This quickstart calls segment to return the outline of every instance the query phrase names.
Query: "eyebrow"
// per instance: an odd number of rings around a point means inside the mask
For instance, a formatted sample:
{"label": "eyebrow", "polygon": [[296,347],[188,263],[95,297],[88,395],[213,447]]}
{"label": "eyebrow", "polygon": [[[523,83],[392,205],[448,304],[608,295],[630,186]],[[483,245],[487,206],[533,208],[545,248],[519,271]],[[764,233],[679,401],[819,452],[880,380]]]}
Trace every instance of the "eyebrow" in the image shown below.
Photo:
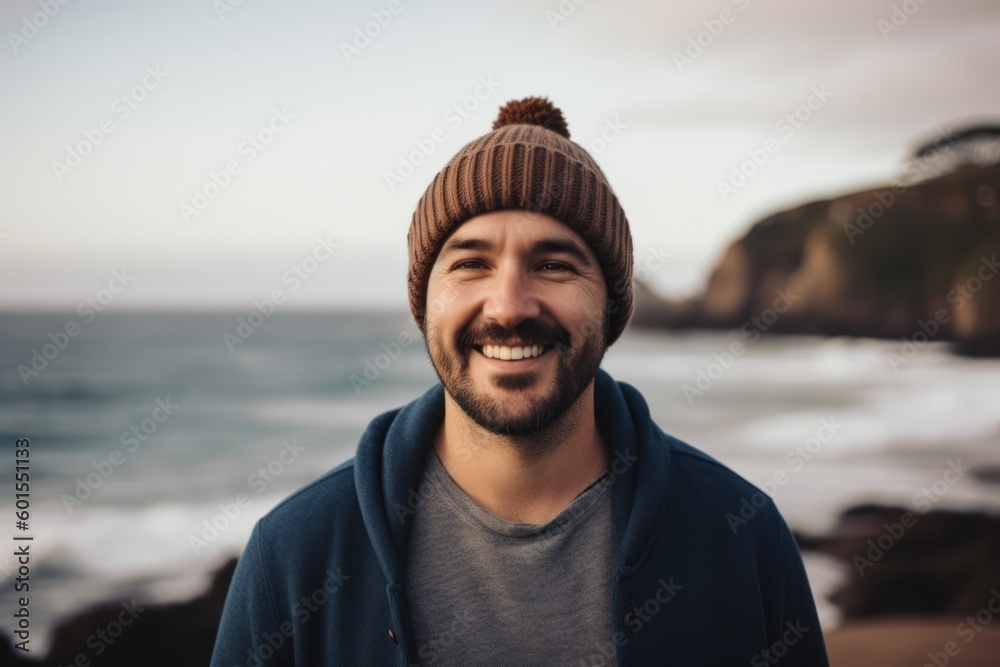
{"label": "eyebrow", "polygon": [[[558,238],[548,238],[537,241],[531,248],[531,254],[564,253],[570,255],[586,268],[590,268],[593,264],[582,248],[574,240]],[[496,251],[493,243],[487,240],[475,238],[452,238],[445,243],[440,254],[444,256],[452,252],[463,250],[469,250],[487,252]]]}

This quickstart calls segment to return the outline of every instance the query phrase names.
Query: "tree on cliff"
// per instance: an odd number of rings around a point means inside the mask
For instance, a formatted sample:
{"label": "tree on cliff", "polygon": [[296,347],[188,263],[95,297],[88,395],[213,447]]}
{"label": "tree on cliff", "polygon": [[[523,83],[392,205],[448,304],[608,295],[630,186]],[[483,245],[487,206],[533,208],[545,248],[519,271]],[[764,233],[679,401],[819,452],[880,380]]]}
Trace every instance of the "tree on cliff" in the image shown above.
{"label": "tree on cliff", "polygon": [[965,127],[959,130],[937,135],[933,140],[925,142],[916,149],[911,160],[922,165],[934,167],[933,171],[937,174],[948,173],[959,167],[969,165],[986,166],[1000,162],[1000,125],[983,124]]}

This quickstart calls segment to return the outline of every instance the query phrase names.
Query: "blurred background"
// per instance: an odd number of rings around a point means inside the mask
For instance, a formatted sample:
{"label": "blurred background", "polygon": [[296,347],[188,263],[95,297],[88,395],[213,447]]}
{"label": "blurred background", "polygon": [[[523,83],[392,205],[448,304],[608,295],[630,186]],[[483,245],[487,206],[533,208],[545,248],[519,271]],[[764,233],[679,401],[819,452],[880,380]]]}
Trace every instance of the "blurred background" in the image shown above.
{"label": "blurred background", "polygon": [[[406,301],[406,234],[417,200],[433,176],[462,145],[486,132],[503,102],[530,95],[547,95],[566,115],[572,138],[593,153],[626,209],[634,239],[637,310],[632,325],[606,355],[604,369],[642,391],[662,429],[708,452],[769,493],[798,535],[835,665],[994,664],[1000,642],[1000,405],[1000,87],[1000,7],[986,0],[795,3],[785,0],[736,0],[681,4],[568,0],[469,3],[384,0],[345,3],[202,0],[151,3],[6,0],[0,7],[0,192],[0,428],[11,470],[16,438],[31,439],[31,654],[54,665],[96,655],[84,640],[132,597],[157,609],[94,664],[160,664],[205,664],[231,568],[255,521],[288,494],[349,457],[372,417],[413,400],[437,381]],[[17,564],[13,555],[0,556],[2,631],[13,641]],[[10,519],[0,529],[0,539],[22,534]],[[241,492],[252,502],[231,510]]]}

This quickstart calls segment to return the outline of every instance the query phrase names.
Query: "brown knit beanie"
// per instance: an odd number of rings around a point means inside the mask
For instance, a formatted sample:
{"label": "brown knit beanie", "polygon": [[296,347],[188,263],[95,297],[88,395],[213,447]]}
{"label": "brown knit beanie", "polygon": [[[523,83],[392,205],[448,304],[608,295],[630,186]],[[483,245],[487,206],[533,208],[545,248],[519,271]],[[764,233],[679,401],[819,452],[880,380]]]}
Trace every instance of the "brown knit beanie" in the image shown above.
{"label": "brown knit beanie", "polygon": [[501,109],[492,131],[464,146],[434,178],[417,205],[407,237],[409,256],[408,286],[411,310],[422,333],[425,326],[426,290],[430,271],[446,238],[467,219],[484,213],[504,209],[523,209],[546,214],[568,225],[586,240],[602,265],[607,291],[606,309],[609,315],[608,347],[620,336],[631,317],[633,302],[633,247],[627,219],[603,172],[586,150],[571,140],[562,112],[545,97],[510,101]]}

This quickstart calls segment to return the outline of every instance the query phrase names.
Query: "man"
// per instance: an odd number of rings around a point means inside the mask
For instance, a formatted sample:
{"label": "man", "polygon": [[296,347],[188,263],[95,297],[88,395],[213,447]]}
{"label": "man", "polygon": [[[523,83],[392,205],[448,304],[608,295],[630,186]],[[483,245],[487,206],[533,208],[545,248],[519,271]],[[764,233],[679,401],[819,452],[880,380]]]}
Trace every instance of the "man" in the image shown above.
{"label": "man", "polygon": [[290,497],[259,522],[235,573],[213,656],[212,665],[751,665],[826,666],[823,638],[799,552],[787,526],[769,500],[737,524],[730,521],[746,498],[762,498],[757,489],[703,453],[659,430],[639,392],[598,368],[605,352],[624,330],[632,313],[632,244],[627,220],[603,173],[585,150],[571,141],[562,113],[543,98],[508,102],[491,132],[465,146],[434,179],[417,206],[408,236],[410,305],[440,382],[419,398],[370,422],[354,458]]}

